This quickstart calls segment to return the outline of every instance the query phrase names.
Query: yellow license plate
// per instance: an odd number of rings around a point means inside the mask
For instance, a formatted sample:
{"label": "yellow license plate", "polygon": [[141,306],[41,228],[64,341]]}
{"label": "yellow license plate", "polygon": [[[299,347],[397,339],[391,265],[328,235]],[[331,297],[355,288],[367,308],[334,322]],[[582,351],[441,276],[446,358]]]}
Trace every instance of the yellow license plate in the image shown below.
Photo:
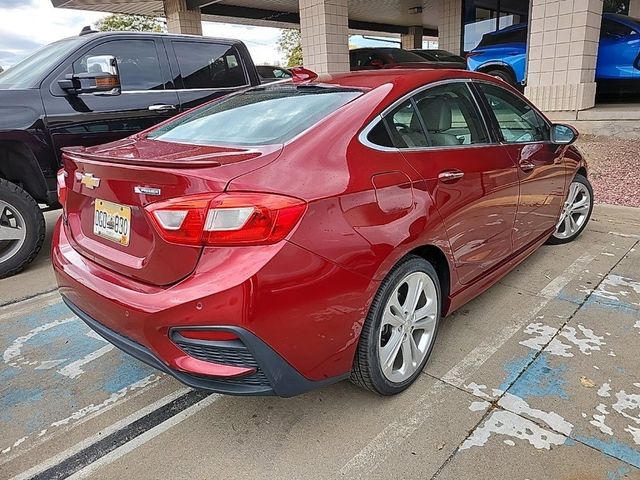
{"label": "yellow license plate", "polygon": [[130,238],[131,212],[130,207],[102,200],[95,200],[94,223],[94,234],[124,246],[128,246]]}

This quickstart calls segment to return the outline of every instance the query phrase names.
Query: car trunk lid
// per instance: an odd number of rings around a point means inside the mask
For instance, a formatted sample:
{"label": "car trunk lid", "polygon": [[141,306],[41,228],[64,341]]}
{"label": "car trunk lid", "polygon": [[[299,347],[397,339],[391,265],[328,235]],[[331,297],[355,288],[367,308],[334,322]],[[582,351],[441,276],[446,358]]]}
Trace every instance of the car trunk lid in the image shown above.
{"label": "car trunk lid", "polygon": [[282,149],[280,145],[241,148],[179,144],[145,139],[128,139],[101,147],[64,149],[64,157],[67,189],[65,206],[66,226],[72,245],[79,253],[97,263],[124,275],[149,284],[166,285],[174,283],[186,277],[194,270],[202,250],[201,246],[168,243],[156,230],[145,208],[149,204],[185,196],[207,193],[223,192],[228,182],[237,176],[262,166],[278,157]]}

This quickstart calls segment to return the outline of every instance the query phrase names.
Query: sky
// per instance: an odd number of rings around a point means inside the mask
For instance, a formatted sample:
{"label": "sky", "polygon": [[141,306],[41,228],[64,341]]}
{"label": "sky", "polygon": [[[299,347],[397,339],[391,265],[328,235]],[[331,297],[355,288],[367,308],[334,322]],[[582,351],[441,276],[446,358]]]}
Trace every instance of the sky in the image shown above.
{"label": "sky", "polygon": [[[0,0],[0,65],[5,69],[16,63],[44,45],[65,37],[77,35],[84,26],[92,24],[109,13],[105,13],[68,9],[54,8],[49,0]],[[239,39],[245,42],[256,64],[280,64],[283,59],[276,46],[280,32],[278,28],[244,26],[218,23],[203,22],[203,35]],[[358,46],[371,46],[377,44],[389,46],[393,44],[371,41],[355,35],[349,42]]]}

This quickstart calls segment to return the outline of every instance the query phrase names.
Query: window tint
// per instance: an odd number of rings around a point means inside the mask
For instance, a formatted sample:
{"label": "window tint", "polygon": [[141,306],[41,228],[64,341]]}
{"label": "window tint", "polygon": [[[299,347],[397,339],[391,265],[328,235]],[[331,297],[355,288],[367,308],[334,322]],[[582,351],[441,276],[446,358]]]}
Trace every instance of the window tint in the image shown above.
{"label": "window tint", "polygon": [[549,128],[544,120],[527,102],[502,88],[487,83],[478,83],[479,88],[484,94],[497,120],[502,137],[506,143],[519,143],[549,140]]}
{"label": "window tint", "polygon": [[385,147],[394,147],[394,143],[391,138],[387,129],[384,121],[379,121],[373,129],[368,133],[367,139],[373,144]]}
{"label": "window tint", "polygon": [[164,89],[159,60],[155,42],[151,40],[115,40],[100,44],[90,50],[73,63],[73,73],[79,73],[95,72],[95,68],[102,70],[99,64],[87,65],[87,58],[104,55],[113,55],[117,60],[121,84],[123,91]]}
{"label": "window tint", "polygon": [[198,108],[150,133],[147,138],[166,141],[205,145],[259,145],[283,143],[315,124],[343,105],[362,94],[361,90],[338,88],[282,85],[277,87],[258,88],[230,96]]}
{"label": "window tint", "polygon": [[601,27],[601,37],[616,38],[637,34],[637,32],[631,28],[625,25],[607,19],[603,19]]}
{"label": "window tint", "polygon": [[354,68],[371,66],[372,62],[377,61],[386,64],[385,59],[374,50],[357,50],[359,51],[352,52],[350,56],[351,67]]}
{"label": "window tint", "polygon": [[431,146],[452,146],[489,143],[489,137],[481,117],[471,93],[467,86],[462,83],[452,83],[428,89],[416,95],[414,99],[426,129]]}
{"label": "window tint", "polygon": [[397,147],[400,148],[412,148],[429,146],[428,141],[423,130],[420,118],[416,113],[411,101],[407,100],[400,105],[386,117]]}
{"label": "window tint", "polygon": [[234,87],[246,85],[246,79],[238,55],[234,48],[227,45],[210,44],[198,42],[173,41],[173,45],[177,57],[184,89],[200,89]]}
{"label": "window tint", "polygon": [[485,34],[477,47],[484,47],[504,44],[513,43],[526,43],[527,39],[527,27],[519,28],[510,28],[505,31],[500,31],[495,33]]}

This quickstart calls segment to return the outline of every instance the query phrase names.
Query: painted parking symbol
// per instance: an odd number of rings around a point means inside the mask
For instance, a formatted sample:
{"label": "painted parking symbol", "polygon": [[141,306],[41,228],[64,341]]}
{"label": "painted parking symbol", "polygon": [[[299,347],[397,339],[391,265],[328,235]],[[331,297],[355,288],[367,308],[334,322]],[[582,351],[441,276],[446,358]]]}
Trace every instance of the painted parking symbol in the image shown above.
{"label": "painted parking symbol", "polygon": [[[81,322],[75,315],[55,320],[32,329],[24,335],[17,337],[3,353],[3,361],[11,367],[32,367],[36,370],[48,370],[59,366],[70,360],[66,358],[39,358],[42,354],[49,355],[53,353],[48,349],[32,351],[30,355],[23,354],[24,347],[34,339],[39,340],[39,336],[55,335],[55,329],[72,322]],[[71,362],[57,370],[58,374],[74,379],[85,373],[83,366],[97,359],[113,350],[114,346],[108,343],[93,331],[88,331],[85,336],[106,344],[86,354],[80,358]]]}

